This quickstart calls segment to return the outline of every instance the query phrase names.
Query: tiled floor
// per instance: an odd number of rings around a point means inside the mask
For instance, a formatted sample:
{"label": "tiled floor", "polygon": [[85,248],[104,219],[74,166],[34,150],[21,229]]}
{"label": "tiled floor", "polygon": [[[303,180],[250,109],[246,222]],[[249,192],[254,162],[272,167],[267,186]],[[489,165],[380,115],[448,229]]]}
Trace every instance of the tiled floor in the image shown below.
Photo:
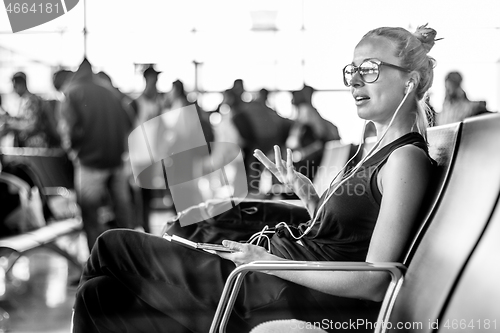
{"label": "tiled floor", "polygon": [[[60,256],[46,249],[37,249],[28,254],[17,261],[7,279],[0,273],[0,308],[8,312],[9,318],[3,318],[0,312],[0,332],[25,333],[45,332],[50,333],[69,333],[72,307],[76,290],[69,282],[79,277],[79,269],[73,266]],[[168,211],[156,211],[152,213],[150,222],[151,233],[158,234],[167,216],[172,216]],[[78,243],[85,257],[85,240],[82,236]]]}
{"label": "tiled floor", "polygon": [[69,332],[71,315],[71,309],[76,288],[68,287],[68,280],[77,276],[77,270],[73,267],[69,267],[67,261],[59,256],[43,249],[32,252],[18,261],[15,265],[11,275],[6,284],[6,292],[3,300],[0,304],[8,312],[10,317],[7,322],[6,328],[8,332],[24,333],[39,332],[50,332],[55,333]]}

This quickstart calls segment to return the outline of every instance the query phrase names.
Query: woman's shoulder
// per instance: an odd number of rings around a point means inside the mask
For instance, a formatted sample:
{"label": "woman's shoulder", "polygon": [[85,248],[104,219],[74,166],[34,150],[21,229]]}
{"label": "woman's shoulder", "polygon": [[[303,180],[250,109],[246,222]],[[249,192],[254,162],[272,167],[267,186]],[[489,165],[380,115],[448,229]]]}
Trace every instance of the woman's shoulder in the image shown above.
{"label": "woman's shoulder", "polygon": [[391,173],[400,175],[407,174],[411,177],[411,174],[420,170],[426,173],[430,171],[433,164],[432,160],[428,155],[427,151],[417,145],[412,144],[408,144],[397,148],[391,153],[387,160],[386,167],[391,175]]}
{"label": "woman's shoulder", "polygon": [[404,158],[408,154],[410,159],[413,154],[419,155],[419,153],[428,156],[428,149],[427,144],[424,138],[418,133],[413,132],[402,136],[381,148],[377,151],[370,157],[367,160],[367,164],[371,165],[375,165],[379,167],[383,166],[388,160],[397,151],[401,151],[392,159],[395,159],[399,157]]}
{"label": "woman's shoulder", "polygon": [[433,168],[433,163],[426,151],[419,147],[412,144],[408,144],[397,148],[389,156],[377,179],[377,183],[381,192],[385,194],[387,188],[398,189],[404,188],[416,190],[420,187],[423,192],[431,176]]}
{"label": "woman's shoulder", "polygon": [[389,157],[389,161],[392,160],[398,163],[411,162],[430,162],[430,160],[427,151],[423,149],[420,145],[412,144],[408,144],[397,148],[391,153]]}

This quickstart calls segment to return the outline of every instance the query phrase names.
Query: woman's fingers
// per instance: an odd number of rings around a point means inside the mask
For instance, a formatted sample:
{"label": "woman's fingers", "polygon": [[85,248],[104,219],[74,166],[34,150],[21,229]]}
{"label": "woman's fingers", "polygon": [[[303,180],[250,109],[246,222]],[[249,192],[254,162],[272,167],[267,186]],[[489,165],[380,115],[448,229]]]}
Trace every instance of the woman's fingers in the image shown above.
{"label": "woman's fingers", "polygon": [[293,160],[292,153],[291,149],[287,149],[287,166],[288,172],[293,172]]}
{"label": "woman's fingers", "polygon": [[283,161],[281,155],[281,151],[279,146],[275,145],[274,147],[275,157],[275,162],[277,169],[281,176],[281,179],[285,179],[284,175],[285,169],[283,163]]}
{"label": "woman's fingers", "polygon": [[295,172],[293,164],[293,155],[291,149],[287,149],[287,172],[288,180],[292,183],[293,183],[295,175]]}
{"label": "woman's fingers", "polygon": [[282,181],[281,176],[275,164],[264,155],[262,151],[261,151],[257,149],[254,152],[254,156],[280,181]]}
{"label": "woman's fingers", "polygon": [[223,246],[228,248],[234,251],[240,252],[243,249],[243,245],[241,243],[233,241],[227,240],[223,240],[222,243]]}
{"label": "woman's fingers", "polygon": [[287,156],[286,161],[282,159],[281,154],[281,150],[279,146],[275,145],[274,148],[275,160],[274,164],[261,150],[257,149],[254,152],[254,156],[270,171],[275,175],[280,182],[286,184],[293,181],[295,174],[293,166],[293,157],[291,149],[287,149]]}
{"label": "woman's fingers", "polygon": [[253,155],[267,168],[271,171],[274,171],[271,169],[275,169],[275,165],[274,164],[261,150],[257,149],[255,149]]}

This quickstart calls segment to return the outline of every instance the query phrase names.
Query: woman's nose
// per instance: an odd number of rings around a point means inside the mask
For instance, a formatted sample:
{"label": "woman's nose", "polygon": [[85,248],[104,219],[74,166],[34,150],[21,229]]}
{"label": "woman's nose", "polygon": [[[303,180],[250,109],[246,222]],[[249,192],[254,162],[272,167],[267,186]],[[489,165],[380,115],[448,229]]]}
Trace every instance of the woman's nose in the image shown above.
{"label": "woman's nose", "polygon": [[358,87],[364,85],[364,81],[362,79],[360,73],[359,75],[359,71],[356,71],[352,76],[351,80],[350,81],[350,85],[354,87]]}

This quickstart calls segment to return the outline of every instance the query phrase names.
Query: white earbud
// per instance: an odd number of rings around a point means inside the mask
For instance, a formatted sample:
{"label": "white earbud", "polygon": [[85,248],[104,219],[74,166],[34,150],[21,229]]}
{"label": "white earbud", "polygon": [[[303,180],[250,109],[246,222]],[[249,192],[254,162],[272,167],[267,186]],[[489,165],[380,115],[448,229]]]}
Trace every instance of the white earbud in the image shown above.
{"label": "white earbud", "polygon": [[414,84],[415,86],[413,79],[409,79],[411,80],[407,81],[405,90],[405,94],[409,94],[414,88]]}

